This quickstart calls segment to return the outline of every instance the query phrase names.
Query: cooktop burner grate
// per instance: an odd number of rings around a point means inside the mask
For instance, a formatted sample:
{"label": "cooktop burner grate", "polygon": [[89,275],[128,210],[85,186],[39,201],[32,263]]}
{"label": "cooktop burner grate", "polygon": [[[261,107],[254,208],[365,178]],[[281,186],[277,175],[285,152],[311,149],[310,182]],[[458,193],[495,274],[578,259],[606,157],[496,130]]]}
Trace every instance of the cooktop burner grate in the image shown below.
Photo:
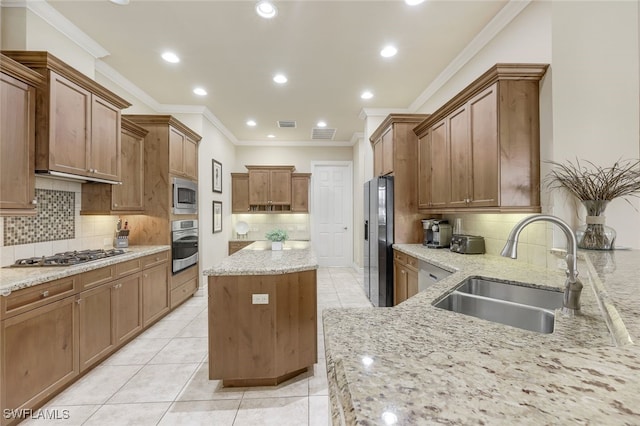
{"label": "cooktop burner grate", "polygon": [[71,251],[55,254],[51,256],[34,257],[16,260],[12,267],[34,267],[57,266],[69,266],[115,256],[125,254],[125,251],[121,249],[109,249],[107,250],[101,249],[95,250]]}

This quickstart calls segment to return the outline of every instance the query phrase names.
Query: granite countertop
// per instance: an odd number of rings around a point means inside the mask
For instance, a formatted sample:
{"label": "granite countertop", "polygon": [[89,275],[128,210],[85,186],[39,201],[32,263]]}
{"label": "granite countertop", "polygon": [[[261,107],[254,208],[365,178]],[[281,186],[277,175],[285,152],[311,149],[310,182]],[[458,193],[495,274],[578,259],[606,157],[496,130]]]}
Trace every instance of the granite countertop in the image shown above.
{"label": "granite countertop", "polygon": [[494,256],[484,255],[460,255],[444,250],[427,249],[423,246],[399,244],[394,248],[448,270],[454,273],[394,308],[326,309],[323,314],[327,366],[333,424],[429,424],[438,423],[461,424],[640,423],[640,386],[634,378],[640,368],[640,347],[631,343],[640,335],[640,298],[636,291],[640,282],[636,272],[640,257],[640,251],[582,252],[578,267],[584,286],[581,299],[583,315],[573,318],[565,317],[557,311],[554,332],[550,334],[535,333],[436,308],[431,305],[466,278],[472,276],[494,277],[535,286],[563,287],[565,277],[562,270],[549,270]]}
{"label": "granite countertop", "polygon": [[318,263],[314,252],[309,241],[285,241],[283,251],[271,251],[271,241],[257,241],[230,256],[226,257],[222,262],[212,268],[203,271],[204,275],[218,276],[227,275],[270,275],[304,271],[318,268]]}
{"label": "granite countertop", "polygon": [[0,296],[7,296],[13,291],[88,271],[152,254],[168,250],[170,250],[170,245],[158,245],[156,246],[133,246],[123,249],[127,253],[120,255],[106,258],[67,267],[60,266],[40,267],[20,267],[14,268],[6,267],[0,269]]}

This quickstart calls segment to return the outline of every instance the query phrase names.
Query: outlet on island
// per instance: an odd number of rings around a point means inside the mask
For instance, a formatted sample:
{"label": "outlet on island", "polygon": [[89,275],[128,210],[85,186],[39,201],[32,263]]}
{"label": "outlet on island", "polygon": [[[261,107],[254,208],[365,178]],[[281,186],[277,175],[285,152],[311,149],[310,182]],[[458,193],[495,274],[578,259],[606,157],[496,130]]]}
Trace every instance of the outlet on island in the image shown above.
{"label": "outlet on island", "polygon": [[269,304],[269,294],[252,294],[252,304]]}

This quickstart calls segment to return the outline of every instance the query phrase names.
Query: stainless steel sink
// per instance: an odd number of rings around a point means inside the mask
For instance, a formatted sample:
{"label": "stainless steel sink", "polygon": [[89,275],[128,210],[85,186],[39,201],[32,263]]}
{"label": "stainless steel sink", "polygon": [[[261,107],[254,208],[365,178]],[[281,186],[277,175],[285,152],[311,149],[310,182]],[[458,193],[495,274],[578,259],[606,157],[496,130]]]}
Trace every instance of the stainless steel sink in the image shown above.
{"label": "stainless steel sink", "polygon": [[559,290],[536,288],[477,277],[471,277],[460,284],[453,292],[434,304],[435,307],[487,320],[541,333],[552,333],[554,328],[555,309],[562,308],[563,292]]}

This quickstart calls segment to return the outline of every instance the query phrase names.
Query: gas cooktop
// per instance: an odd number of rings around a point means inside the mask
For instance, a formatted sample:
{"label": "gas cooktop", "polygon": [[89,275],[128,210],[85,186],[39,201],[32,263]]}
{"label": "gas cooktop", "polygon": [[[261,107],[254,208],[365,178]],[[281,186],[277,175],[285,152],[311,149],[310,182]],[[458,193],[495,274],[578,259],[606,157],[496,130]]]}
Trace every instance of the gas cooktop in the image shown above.
{"label": "gas cooktop", "polygon": [[101,249],[95,250],[71,251],[56,254],[49,256],[35,257],[22,259],[18,259],[11,267],[36,267],[59,266],[69,266],[120,255],[125,253],[125,251],[121,249],[109,249],[107,250]]}

